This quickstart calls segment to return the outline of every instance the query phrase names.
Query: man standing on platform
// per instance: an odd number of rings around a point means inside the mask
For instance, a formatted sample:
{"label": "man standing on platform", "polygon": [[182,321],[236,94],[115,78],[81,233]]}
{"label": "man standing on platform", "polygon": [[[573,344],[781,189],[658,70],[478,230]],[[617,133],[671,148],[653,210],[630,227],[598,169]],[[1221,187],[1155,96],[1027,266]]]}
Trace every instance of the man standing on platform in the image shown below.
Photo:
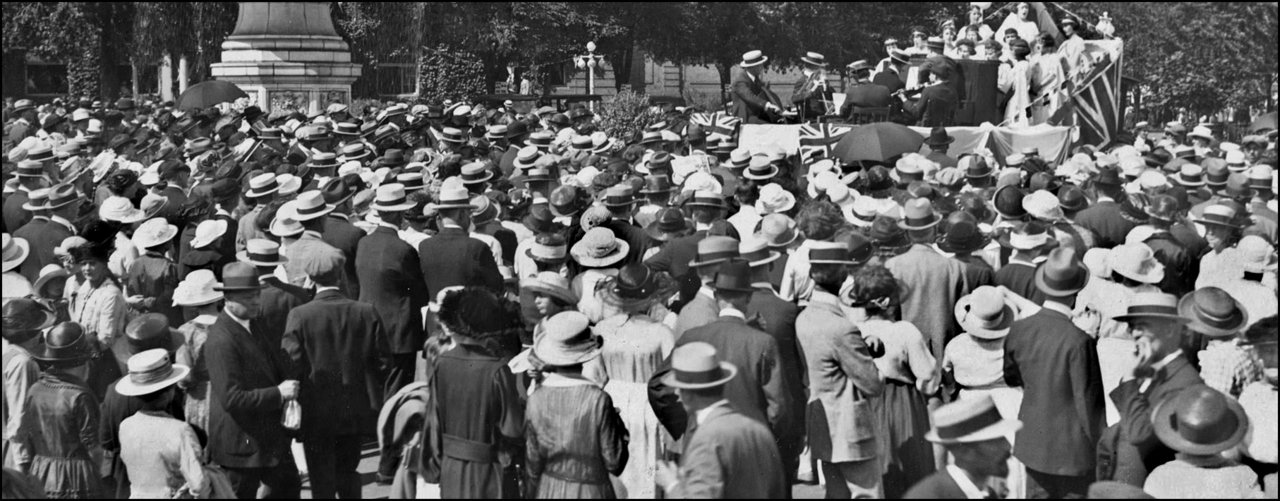
{"label": "man standing on platform", "polygon": [[733,115],[751,124],[766,124],[777,123],[782,111],[780,98],[769,87],[768,83],[763,81],[762,76],[765,64],[769,59],[758,50],[753,50],[743,54],[743,59],[739,65],[742,69],[735,78],[732,84]]}

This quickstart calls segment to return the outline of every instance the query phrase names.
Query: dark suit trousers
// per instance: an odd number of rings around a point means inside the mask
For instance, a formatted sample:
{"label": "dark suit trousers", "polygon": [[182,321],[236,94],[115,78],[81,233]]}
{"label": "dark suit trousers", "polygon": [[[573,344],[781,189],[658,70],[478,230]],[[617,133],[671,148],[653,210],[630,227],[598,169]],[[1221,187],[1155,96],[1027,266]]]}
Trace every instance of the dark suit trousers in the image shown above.
{"label": "dark suit trousers", "polygon": [[359,499],[361,495],[361,482],[357,469],[361,456],[362,437],[358,435],[341,435],[334,437],[309,437],[303,444],[312,490],[312,499]]}
{"label": "dark suit trousers", "polygon": [[1089,485],[1093,482],[1095,476],[1092,472],[1084,476],[1065,476],[1046,473],[1027,468],[1027,499],[1085,499]]}
{"label": "dark suit trousers", "polygon": [[415,380],[416,372],[416,364],[418,352],[412,352],[410,353],[395,353],[391,354],[391,361],[386,374],[386,381],[383,394],[384,400],[390,398],[403,387],[411,383]]}
{"label": "dark suit trousers", "polygon": [[[287,452],[279,457],[283,458],[280,463],[274,467],[256,468],[242,468],[224,467],[238,499],[257,499],[259,484],[264,487],[263,499],[296,499],[300,498],[301,484],[297,467],[291,455]],[[314,479],[316,473],[310,473]]]}

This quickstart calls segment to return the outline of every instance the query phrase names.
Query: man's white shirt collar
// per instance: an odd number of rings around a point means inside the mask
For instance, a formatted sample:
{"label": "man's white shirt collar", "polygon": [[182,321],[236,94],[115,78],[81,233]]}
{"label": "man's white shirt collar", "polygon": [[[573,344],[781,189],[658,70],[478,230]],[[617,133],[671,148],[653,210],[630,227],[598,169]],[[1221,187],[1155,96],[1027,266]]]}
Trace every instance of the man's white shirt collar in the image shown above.
{"label": "man's white shirt collar", "polygon": [[946,466],[948,474],[952,477],[956,484],[965,495],[967,499],[985,499],[986,496],[984,490],[975,485],[965,472],[960,468],[952,463]]}

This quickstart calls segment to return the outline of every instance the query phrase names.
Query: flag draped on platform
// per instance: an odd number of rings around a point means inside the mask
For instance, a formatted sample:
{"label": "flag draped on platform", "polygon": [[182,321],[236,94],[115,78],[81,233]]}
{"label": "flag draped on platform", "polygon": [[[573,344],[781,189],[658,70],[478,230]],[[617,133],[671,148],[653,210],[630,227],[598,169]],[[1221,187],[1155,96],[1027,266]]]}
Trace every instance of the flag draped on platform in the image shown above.
{"label": "flag draped on platform", "polygon": [[853,128],[848,125],[836,125],[825,123],[808,123],[800,126],[798,130],[799,150],[801,158],[806,162],[819,158],[831,158],[833,149],[843,135]]}

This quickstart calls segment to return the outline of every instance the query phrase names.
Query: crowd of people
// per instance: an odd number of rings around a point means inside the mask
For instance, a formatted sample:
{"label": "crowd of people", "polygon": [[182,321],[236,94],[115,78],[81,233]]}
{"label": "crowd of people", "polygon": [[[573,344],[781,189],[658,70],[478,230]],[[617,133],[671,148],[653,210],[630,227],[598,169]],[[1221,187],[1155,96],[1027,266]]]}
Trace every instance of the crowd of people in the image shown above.
{"label": "crowd of people", "polygon": [[797,482],[822,483],[829,498],[1259,497],[1276,495],[1276,130],[1228,142],[1214,124],[1170,124],[1164,134],[1102,149],[1081,144],[1061,163],[1036,152],[953,151],[946,128],[933,128],[932,151],[852,164],[738,143],[738,136],[691,121],[692,108],[663,108],[661,120],[626,138],[604,129],[587,107],[515,109],[464,103],[393,103],[368,115],[336,103],[316,112],[191,110],[125,98],[114,102],[17,100],[5,112],[3,230],[4,496],[298,498],[305,474],[313,498],[359,498],[361,448],[377,438],[379,481],[391,484],[392,497],[499,498],[788,498]]}

